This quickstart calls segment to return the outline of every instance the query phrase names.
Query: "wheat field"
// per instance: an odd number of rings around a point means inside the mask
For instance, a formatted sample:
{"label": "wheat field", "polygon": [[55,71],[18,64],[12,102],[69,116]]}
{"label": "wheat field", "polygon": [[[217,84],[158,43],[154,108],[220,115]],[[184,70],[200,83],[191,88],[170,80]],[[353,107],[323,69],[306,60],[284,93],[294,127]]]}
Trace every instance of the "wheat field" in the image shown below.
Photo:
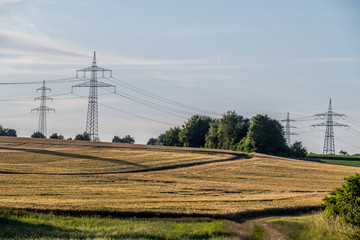
{"label": "wheat field", "polygon": [[333,189],[340,186],[344,178],[359,171],[358,167],[339,166],[256,154],[248,155],[239,152],[142,146],[105,143],[88,143],[73,141],[60,141],[0,138],[0,208],[51,210],[99,211],[135,213],[208,214],[234,214],[250,211],[277,208],[281,209],[312,206],[318,206],[325,195]]}

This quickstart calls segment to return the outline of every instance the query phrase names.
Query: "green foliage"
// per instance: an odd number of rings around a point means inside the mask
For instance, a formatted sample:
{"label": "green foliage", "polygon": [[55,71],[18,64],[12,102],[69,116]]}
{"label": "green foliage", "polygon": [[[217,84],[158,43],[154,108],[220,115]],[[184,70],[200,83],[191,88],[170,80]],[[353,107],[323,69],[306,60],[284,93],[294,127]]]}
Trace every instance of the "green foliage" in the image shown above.
{"label": "green foliage", "polygon": [[63,135],[59,135],[56,133],[54,133],[48,138],[53,139],[64,139],[64,136]]}
{"label": "green foliage", "polygon": [[157,143],[157,139],[155,138],[150,138],[147,143],[147,145],[156,145]]}
{"label": "green foliage", "polygon": [[276,120],[272,119],[266,115],[257,115],[250,119],[250,125],[249,130],[246,137],[242,139],[238,146],[238,150],[242,151],[251,152],[255,152],[276,155],[286,155],[288,148],[286,145],[285,140],[283,134],[283,128],[281,124]]}
{"label": "green foliage", "polygon": [[287,234],[288,239],[299,240],[333,240],[337,239],[346,240],[352,240],[359,239],[358,228],[349,224],[344,223],[342,220],[337,217],[326,218],[322,214],[319,213],[315,214],[292,217],[277,217],[273,218],[268,221],[271,227],[276,229],[282,232]]}
{"label": "green foliage", "polygon": [[3,128],[0,124],[0,136],[6,136],[17,137],[17,135],[16,130],[7,128]]}
{"label": "green foliage", "polygon": [[262,240],[263,238],[264,232],[265,232],[263,228],[257,225],[256,225],[254,229],[254,231],[252,235],[252,238],[250,239],[255,240]]}
{"label": "green foliage", "polygon": [[323,199],[324,203],[322,205],[325,209],[325,215],[329,217],[332,216],[338,216],[342,218],[346,222],[356,226],[360,227],[360,173],[354,174],[356,175],[345,178],[345,182],[342,184],[342,188],[336,189],[330,192],[330,196],[328,196]]}
{"label": "green foliage", "polygon": [[218,119],[217,119],[210,123],[210,127],[205,139],[205,147],[208,148],[216,149],[219,148],[219,138],[218,134],[219,124],[220,120]]}
{"label": "green foliage", "polygon": [[322,159],[326,159],[343,160],[360,160],[360,155],[337,155],[323,154],[319,154],[309,153],[311,154],[307,154],[307,158]]}
{"label": "green foliage", "polygon": [[124,136],[126,137],[121,138],[118,136],[114,136],[112,140],[113,143],[128,143],[132,144],[136,142],[135,141],[134,138],[129,135]]}
{"label": "green foliage", "polygon": [[244,118],[243,116],[239,115],[234,111],[228,111],[222,118],[215,121],[210,125],[209,131],[206,137],[206,142],[205,146],[208,148],[236,150],[239,143],[246,135],[249,127],[249,119]]}
{"label": "green foliage", "polygon": [[345,155],[343,156],[349,155],[347,151],[341,150],[339,151],[339,155]]}
{"label": "green foliage", "polygon": [[75,140],[90,141],[90,139],[91,139],[89,134],[86,132],[82,133],[84,134],[77,134],[74,139]]}
{"label": "green foliage", "polygon": [[157,145],[168,146],[176,146],[180,147],[184,145],[179,141],[179,134],[181,130],[179,127],[173,127],[175,128],[170,128],[169,130],[162,134],[160,134],[157,140]]}
{"label": "green foliage", "polygon": [[210,127],[210,123],[213,121],[209,116],[194,115],[186,122],[179,134],[179,141],[182,143],[184,147],[204,147],[205,143],[205,137]]}
{"label": "green foliage", "polygon": [[289,149],[289,155],[295,157],[306,157],[308,153],[306,148],[302,146],[302,142],[300,142],[296,141]]}
{"label": "green foliage", "polygon": [[226,222],[220,220],[202,219],[138,219],[134,218],[126,219],[111,218],[58,216],[51,214],[27,213],[11,213],[0,211],[0,238],[3,239],[175,239],[224,239],[235,234],[229,232]]}
{"label": "green foliage", "polygon": [[45,136],[41,133],[37,131],[38,132],[34,132],[31,136],[31,138],[46,138],[46,136]]}

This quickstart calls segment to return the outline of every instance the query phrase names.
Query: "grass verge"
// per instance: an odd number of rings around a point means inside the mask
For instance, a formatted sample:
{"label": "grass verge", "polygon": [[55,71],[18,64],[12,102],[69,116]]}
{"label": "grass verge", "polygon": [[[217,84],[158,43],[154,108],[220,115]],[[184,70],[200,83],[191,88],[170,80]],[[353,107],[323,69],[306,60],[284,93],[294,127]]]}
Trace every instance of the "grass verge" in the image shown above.
{"label": "grass verge", "polygon": [[199,218],[191,219],[187,218],[177,219],[118,219],[106,217],[105,218],[94,216],[73,217],[69,216],[59,216],[52,214],[35,213],[16,211],[0,211],[0,238],[5,239],[95,239],[186,239],[230,239],[235,236],[231,231],[229,226],[230,222],[205,218]]}
{"label": "grass verge", "polygon": [[352,156],[336,155],[332,155],[314,154],[309,154],[306,156],[306,160],[318,162],[327,163],[332,164],[349,166],[360,167],[360,156]]}
{"label": "grass verge", "polygon": [[356,227],[346,224],[338,218],[325,218],[321,212],[316,214],[294,217],[283,217],[271,218],[268,222],[271,226],[280,230],[286,233],[290,239],[297,240],[335,240],[333,239],[352,240],[359,239],[360,235],[359,234],[360,229]]}

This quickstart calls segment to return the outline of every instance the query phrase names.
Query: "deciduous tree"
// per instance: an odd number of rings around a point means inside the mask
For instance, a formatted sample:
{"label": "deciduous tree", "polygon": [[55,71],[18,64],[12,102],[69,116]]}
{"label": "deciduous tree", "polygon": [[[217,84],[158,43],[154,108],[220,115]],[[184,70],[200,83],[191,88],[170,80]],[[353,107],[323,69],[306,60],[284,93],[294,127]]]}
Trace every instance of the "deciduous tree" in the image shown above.
{"label": "deciduous tree", "polygon": [[210,128],[206,137],[206,142],[205,146],[209,148],[216,148],[225,149],[236,150],[239,143],[246,135],[249,128],[249,119],[243,117],[243,116],[239,115],[234,111],[229,111],[223,115],[221,119],[215,120],[212,124],[211,122]]}
{"label": "deciduous tree", "polygon": [[175,128],[171,128],[164,133],[159,135],[159,136],[157,139],[157,145],[170,146],[176,146],[180,147],[184,145],[179,141],[179,134],[181,130],[179,127],[173,127]]}
{"label": "deciduous tree", "polygon": [[74,139],[74,140],[89,141],[91,140],[90,135],[86,132],[82,133],[84,134],[77,134]]}
{"label": "deciduous tree", "polygon": [[283,134],[283,128],[281,124],[276,120],[271,118],[266,115],[257,115],[252,117],[250,121],[250,125],[249,130],[246,137],[240,143],[238,149],[242,151],[251,152],[255,152],[276,155],[286,155],[288,148],[286,145],[285,140]]}
{"label": "deciduous tree", "polygon": [[46,136],[41,133],[37,131],[38,132],[34,132],[31,136],[31,138],[46,138]]}
{"label": "deciduous tree", "polygon": [[179,139],[181,143],[182,143],[184,147],[204,147],[205,143],[205,136],[207,135],[210,125],[210,124],[213,120],[209,117],[208,116],[194,115],[183,125],[183,129],[180,131],[179,135]]}

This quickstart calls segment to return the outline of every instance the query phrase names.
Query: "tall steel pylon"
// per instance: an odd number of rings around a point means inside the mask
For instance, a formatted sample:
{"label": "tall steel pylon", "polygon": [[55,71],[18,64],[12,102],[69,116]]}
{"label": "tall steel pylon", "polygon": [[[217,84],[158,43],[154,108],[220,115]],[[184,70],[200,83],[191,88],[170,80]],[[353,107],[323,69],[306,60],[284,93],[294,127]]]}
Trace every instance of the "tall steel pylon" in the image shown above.
{"label": "tall steel pylon", "polygon": [[74,87],[89,87],[88,107],[87,114],[86,131],[90,136],[91,141],[99,141],[98,130],[98,94],[97,87],[113,87],[115,92],[115,86],[105,83],[97,81],[97,72],[102,72],[102,77],[104,77],[105,72],[109,72],[112,78],[112,70],[107,69],[103,68],[97,66],[96,61],[96,53],[94,50],[93,60],[91,66],[83,69],[77,70],[76,75],[77,79],[79,71],[84,73],[84,79],[86,76],[86,71],[91,73],[89,81],[79,84],[72,86],[72,92]]}
{"label": "tall steel pylon", "polygon": [[40,107],[35,108],[31,110],[31,112],[36,111],[39,113],[39,117],[38,132],[42,133],[46,138],[47,135],[47,112],[53,111],[54,113],[55,111],[56,110],[52,108],[48,108],[46,105],[46,101],[48,100],[52,100],[53,99],[46,96],[46,91],[50,91],[51,93],[51,89],[46,87],[45,84],[45,80],[43,80],[43,85],[42,87],[37,89],[37,93],[40,89],[41,91],[41,96],[34,99],[34,101],[39,100],[40,100]]}
{"label": "tall steel pylon", "polygon": [[323,154],[330,154],[334,155],[335,153],[335,149],[334,132],[333,128],[334,126],[339,127],[350,127],[347,125],[341,124],[333,121],[334,116],[335,117],[346,117],[346,115],[344,114],[337,113],[333,112],[331,98],[330,99],[329,104],[328,111],[324,113],[314,115],[314,117],[319,118],[326,118],[326,122],[323,122],[318,124],[310,125],[314,127],[319,126],[326,126],[324,144],[323,150]]}
{"label": "tall steel pylon", "polygon": [[295,122],[295,120],[290,119],[289,115],[289,111],[287,114],[287,119],[283,120],[280,121],[286,122],[285,129],[285,133],[284,133],[287,145],[290,146],[291,144],[290,135],[299,135],[296,133],[291,132],[291,128],[295,128],[297,127],[290,126],[290,122]]}

